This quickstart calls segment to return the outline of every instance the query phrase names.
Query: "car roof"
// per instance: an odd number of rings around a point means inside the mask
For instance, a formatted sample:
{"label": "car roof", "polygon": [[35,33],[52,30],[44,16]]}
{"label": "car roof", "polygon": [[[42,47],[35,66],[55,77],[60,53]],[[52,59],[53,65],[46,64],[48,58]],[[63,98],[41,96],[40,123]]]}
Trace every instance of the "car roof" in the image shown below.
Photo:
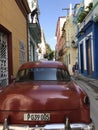
{"label": "car roof", "polygon": [[59,61],[36,61],[34,62],[27,62],[22,65],[21,66],[19,69],[20,70],[30,68],[39,68],[43,67],[48,68],[62,68],[67,70],[67,68],[65,64]]}

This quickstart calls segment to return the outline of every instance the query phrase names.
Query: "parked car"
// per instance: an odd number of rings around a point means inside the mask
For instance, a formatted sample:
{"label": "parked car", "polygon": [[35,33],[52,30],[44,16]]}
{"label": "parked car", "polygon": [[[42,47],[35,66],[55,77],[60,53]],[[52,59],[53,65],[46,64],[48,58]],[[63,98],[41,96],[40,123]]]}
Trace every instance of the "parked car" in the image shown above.
{"label": "parked car", "polygon": [[90,103],[89,98],[85,91],[77,84],[71,79],[70,75],[66,66],[64,63],[57,61],[40,61],[36,62],[28,62],[24,64],[19,68],[15,81],[0,91],[0,130],[94,130],[94,125],[91,120],[90,115]]}

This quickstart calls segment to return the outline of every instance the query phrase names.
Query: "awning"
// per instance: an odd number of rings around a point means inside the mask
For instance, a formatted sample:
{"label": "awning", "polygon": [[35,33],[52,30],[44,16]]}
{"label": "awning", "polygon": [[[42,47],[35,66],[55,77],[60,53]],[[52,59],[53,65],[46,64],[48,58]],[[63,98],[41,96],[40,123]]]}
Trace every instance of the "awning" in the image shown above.
{"label": "awning", "polygon": [[29,23],[29,25],[30,33],[33,38],[37,44],[40,43],[41,43],[41,32],[40,25],[36,23]]}

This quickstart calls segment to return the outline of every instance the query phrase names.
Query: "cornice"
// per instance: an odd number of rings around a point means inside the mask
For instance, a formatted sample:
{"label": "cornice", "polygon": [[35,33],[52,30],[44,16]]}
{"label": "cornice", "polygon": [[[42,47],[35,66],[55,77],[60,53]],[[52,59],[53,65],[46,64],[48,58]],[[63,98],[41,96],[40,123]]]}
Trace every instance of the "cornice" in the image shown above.
{"label": "cornice", "polygon": [[15,0],[18,6],[25,17],[26,19],[27,17],[27,16],[31,11],[28,4],[27,0]]}

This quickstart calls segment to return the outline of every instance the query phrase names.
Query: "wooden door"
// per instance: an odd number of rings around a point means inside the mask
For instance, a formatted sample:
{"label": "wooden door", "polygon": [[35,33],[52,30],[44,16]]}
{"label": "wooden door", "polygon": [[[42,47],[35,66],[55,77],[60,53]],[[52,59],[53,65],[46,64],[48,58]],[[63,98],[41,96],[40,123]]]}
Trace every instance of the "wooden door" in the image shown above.
{"label": "wooden door", "polygon": [[92,69],[91,62],[91,44],[90,40],[88,40],[87,45],[87,65],[88,71],[88,75],[91,75],[92,71],[91,67]]}

